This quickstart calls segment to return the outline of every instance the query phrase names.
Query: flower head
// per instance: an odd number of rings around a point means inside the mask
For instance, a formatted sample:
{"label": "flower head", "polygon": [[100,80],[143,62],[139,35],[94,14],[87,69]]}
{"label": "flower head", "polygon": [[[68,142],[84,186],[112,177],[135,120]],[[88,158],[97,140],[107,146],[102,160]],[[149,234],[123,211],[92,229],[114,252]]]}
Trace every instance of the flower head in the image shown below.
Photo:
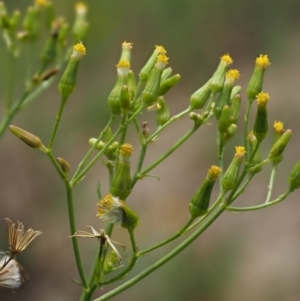
{"label": "flower head", "polygon": [[85,3],[81,2],[77,2],[75,5],[75,10],[78,15],[85,15],[87,13],[88,7]]}
{"label": "flower head", "polygon": [[16,260],[12,258],[8,255],[4,253],[3,253],[1,254],[0,255],[0,287],[6,287],[8,288],[15,289],[19,288],[24,280],[21,273],[22,268],[21,267]]}
{"label": "flower head", "polygon": [[164,54],[159,54],[157,58],[156,66],[159,70],[163,70],[166,66],[168,63],[169,58]]}
{"label": "flower head", "polygon": [[46,0],[35,0],[35,4],[39,7],[46,7],[44,6],[48,3],[47,2]]}
{"label": "flower head", "polygon": [[104,196],[104,198],[99,201],[97,205],[98,210],[97,215],[98,218],[104,222],[112,223],[117,225],[119,226],[122,222],[124,218],[124,212],[122,209],[122,205],[118,197],[115,197],[111,195],[113,194],[108,194]]}
{"label": "flower head", "polygon": [[256,97],[257,101],[259,107],[265,107],[267,103],[270,98],[269,94],[264,92],[260,92]]}
{"label": "flower head", "polygon": [[234,82],[238,79],[239,79],[240,75],[239,71],[236,69],[230,69],[226,74],[226,83],[231,84],[229,85],[233,85]]}
{"label": "flower head", "polygon": [[228,65],[232,64],[233,62],[233,61],[229,54],[225,54],[227,55],[223,55],[221,58],[221,62],[223,62],[227,64]]}
{"label": "flower head", "polygon": [[241,146],[236,146],[235,148],[236,152],[235,153],[235,157],[242,158],[246,152],[245,147]]}
{"label": "flower head", "polygon": [[130,68],[130,62],[127,60],[122,60],[116,65],[117,69],[117,72],[118,74],[123,76],[127,76]]}
{"label": "flower head", "polygon": [[268,55],[262,55],[262,54],[258,57],[257,57],[255,62],[256,66],[260,67],[260,68],[264,69],[270,65],[271,64],[268,58]]}
{"label": "flower head", "polygon": [[18,224],[17,229],[15,224],[9,219],[5,217],[5,221],[6,221],[8,225],[9,235],[9,247],[11,251],[13,254],[17,254],[25,250],[30,243],[38,236],[43,233],[39,231],[35,231],[31,228],[24,232],[24,227],[22,223],[18,222]]}
{"label": "flower head", "polygon": [[221,168],[217,166],[213,165],[212,165],[208,171],[208,176],[210,179],[215,180],[217,179],[221,172]]}
{"label": "flower head", "polygon": [[281,134],[282,132],[283,134],[284,128],[284,124],[280,121],[275,121],[273,125],[273,126],[275,133]]}
{"label": "flower head", "polygon": [[111,240],[109,236],[104,233],[106,232],[102,229],[99,230],[99,232],[95,230],[92,226],[87,226],[87,228],[91,229],[92,233],[86,232],[87,231],[82,231],[80,230],[76,232],[71,236],[69,237],[75,237],[92,238],[96,238],[101,241],[102,244],[108,243],[108,244],[113,250],[120,264],[122,261],[122,259],[120,254],[114,245],[115,244],[121,245],[123,249],[124,250],[125,250],[125,246],[115,241]]}
{"label": "flower head", "polygon": [[156,45],[155,48],[155,52],[159,53],[157,54],[161,54],[165,55],[167,52],[163,46],[160,46]]}
{"label": "flower head", "polygon": [[73,46],[73,52],[71,56],[71,58],[77,59],[81,59],[85,54],[86,56],[86,49],[84,45],[83,46],[82,42],[78,42],[77,44]]}

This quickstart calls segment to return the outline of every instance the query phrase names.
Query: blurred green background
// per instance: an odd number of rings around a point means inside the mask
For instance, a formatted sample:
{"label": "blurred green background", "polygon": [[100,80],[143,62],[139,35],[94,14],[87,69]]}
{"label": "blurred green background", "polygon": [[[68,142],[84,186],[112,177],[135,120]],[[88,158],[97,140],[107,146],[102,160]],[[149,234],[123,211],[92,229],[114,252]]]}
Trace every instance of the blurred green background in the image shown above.
{"label": "blurred green background", "polygon": [[[97,136],[109,118],[106,99],[115,82],[115,65],[119,60],[121,42],[126,41],[133,42],[132,68],[137,74],[153,50],[155,45],[163,45],[167,50],[173,72],[181,74],[183,80],[166,96],[172,115],[187,107],[190,95],[210,77],[217,66],[221,55],[228,53],[233,57],[234,65],[241,73],[239,84],[245,88],[252,72],[255,58],[260,54],[268,54],[272,64],[266,73],[264,90],[270,93],[269,112],[270,126],[274,120],[282,120],[287,128],[293,129],[293,136],[280,167],[274,190],[274,197],[286,190],[289,172],[300,156],[299,82],[300,59],[299,18],[300,2],[296,0],[260,1],[146,0],[142,1],[124,0],[88,0],[90,31],[86,42],[87,54],[81,63],[77,88],[67,104],[54,148],[55,155],[66,158],[74,170],[88,148],[88,138]],[[300,215],[299,192],[295,192],[283,204],[261,211],[236,214],[225,213],[190,247],[169,263],[113,300],[162,300],[166,301],[197,300],[232,301],[243,300],[298,301],[300,293]],[[64,188],[58,176],[48,160],[43,154],[27,147],[7,132],[0,144],[0,250],[7,250],[7,231],[4,217],[22,221],[24,225],[43,232],[19,258],[29,278],[17,293],[0,288],[0,300],[25,300],[62,301],[79,300],[80,288],[69,279],[78,278],[71,246]],[[215,138],[215,125],[213,121],[194,135],[186,144],[152,172],[161,179],[147,178],[139,182],[129,200],[130,204],[140,215],[141,222],[136,232],[138,247],[142,249],[169,236],[178,230],[188,219],[188,201],[200,184],[209,166],[216,163]],[[60,100],[56,84],[17,116],[12,123],[35,133],[46,142],[50,136]],[[83,230],[87,224],[96,228],[104,227],[95,216],[95,206],[97,201],[96,186],[100,180],[103,194],[108,191],[106,171],[100,161],[74,190],[77,227]],[[187,118],[171,126],[149,150],[144,167],[156,158],[192,126]],[[245,194],[238,200],[238,204],[259,204],[266,198],[269,166],[252,181]],[[4,99],[7,76],[7,53],[2,41],[0,47],[0,97]],[[89,270],[97,250],[96,241],[80,241],[85,269]],[[131,276],[140,271],[178,244],[176,242],[141,259]],[[57,13],[72,21],[75,1],[53,1]],[[128,249],[122,255],[131,257],[127,232],[118,227],[113,238],[127,245]],[[6,4],[10,11],[27,7],[32,1],[6,0]],[[233,155],[234,147],[242,142],[240,131],[227,148],[226,164]],[[148,121],[150,129],[155,130],[154,113],[146,112],[140,118],[140,122]],[[266,157],[272,138],[263,143],[262,153]],[[138,142],[132,134],[129,138],[138,155]],[[95,298],[114,286],[96,291]],[[22,78],[18,78],[18,87],[23,86]]]}

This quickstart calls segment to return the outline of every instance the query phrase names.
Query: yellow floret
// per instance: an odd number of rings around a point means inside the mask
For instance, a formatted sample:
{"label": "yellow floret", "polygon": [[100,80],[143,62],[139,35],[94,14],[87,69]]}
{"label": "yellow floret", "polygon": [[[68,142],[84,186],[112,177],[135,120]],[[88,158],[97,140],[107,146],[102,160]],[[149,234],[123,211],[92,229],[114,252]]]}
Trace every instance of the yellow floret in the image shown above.
{"label": "yellow floret", "polygon": [[84,56],[85,54],[86,56],[86,49],[84,45],[83,46],[82,42],[81,42],[77,43],[77,44],[73,46],[73,54],[75,57],[79,57],[80,58]]}
{"label": "yellow floret", "polygon": [[130,62],[126,60],[122,60],[115,66],[118,68],[125,68],[129,69],[130,67]]}
{"label": "yellow floret", "polygon": [[258,67],[265,68],[269,66],[271,64],[269,60],[267,55],[263,55],[261,54],[257,59],[256,57],[256,62],[255,62]]}
{"label": "yellow floret", "polygon": [[166,54],[167,52],[163,46],[160,46],[156,45],[155,48],[157,49],[154,49],[158,52],[156,53],[162,54]]}
{"label": "yellow floret", "polygon": [[269,94],[264,92],[260,92],[257,96],[256,94],[256,98],[257,100],[258,106],[265,106],[268,101],[270,98]]}
{"label": "yellow floret", "polygon": [[284,124],[280,121],[275,121],[273,125],[273,127],[276,133],[282,133],[284,130]]}
{"label": "yellow floret", "polygon": [[227,55],[223,55],[221,58],[221,61],[225,62],[228,66],[230,64],[233,63],[233,61],[229,54],[225,54]]}
{"label": "yellow floret", "polygon": [[126,144],[121,145],[120,150],[120,154],[125,155],[131,155],[133,151],[133,148],[131,144],[128,143],[124,143]]}
{"label": "yellow floret", "polygon": [[239,157],[239,158],[243,157],[246,152],[245,147],[241,146],[236,146],[235,148],[236,150],[235,157]]}
{"label": "yellow floret", "polygon": [[126,49],[132,49],[132,43],[131,43],[124,41],[122,44],[122,48],[124,49],[128,48]]}
{"label": "yellow floret", "polygon": [[213,165],[212,165],[209,170],[208,173],[209,171],[209,176],[213,179],[215,180],[220,174],[221,172],[221,168],[217,166]]}
{"label": "yellow floret", "polygon": [[231,69],[226,73],[226,77],[230,79],[231,80],[237,80],[240,76],[240,74],[238,70],[236,69]]}

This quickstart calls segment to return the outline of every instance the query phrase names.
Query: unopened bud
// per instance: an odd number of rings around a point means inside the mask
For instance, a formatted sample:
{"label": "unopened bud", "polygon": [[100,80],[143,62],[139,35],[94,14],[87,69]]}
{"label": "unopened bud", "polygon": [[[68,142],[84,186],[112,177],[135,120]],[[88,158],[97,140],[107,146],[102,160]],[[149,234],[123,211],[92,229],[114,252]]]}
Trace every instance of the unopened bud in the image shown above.
{"label": "unopened bud", "polygon": [[89,25],[86,19],[87,15],[88,8],[86,4],[82,2],[78,2],[75,6],[75,9],[76,15],[73,27],[73,32],[74,40],[76,41],[80,40],[84,40],[86,36],[88,31]]}
{"label": "unopened bud", "polygon": [[225,105],[222,110],[220,117],[218,121],[218,128],[221,133],[225,133],[227,129],[231,124],[232,123],[231,116],[231,111],[228,105]]}
{"label": "unopened bud", "polygon": [[192,94],[190,98],[190,108],[194,110],[203,108],[209,97],[211,93],[210,84],[210,79],[206,84]]}
{"label": "unopened bud", "polygon": [[166,103],[163,97],[159,97],[157,102],[156,109],[156,122],[158,126],[162,126],[167,122],[169,121],[170,117],[170,113]]}
{"label": "unopened bud", "polygon": [[266,69],[270,64],[269,60],[267,55],[260,55],[257,59],[256,57],[255,67],[247,88],[246,93],[250,102],[253,102],[258,94],[262,91],[264,75]]}
{"label": "unopened bud", "polygon": [[175,74],[177,75],[173,75],[173,76],[166,79],[161,82],[160,87],[159,95],[161,96],[165,95],[168,91],[178,83],[181,78],[179,74]]}
{"label": "unopened bud", "polygon": [[70,164],[64,159],[59,157],[58,156],[57,161],[61,167],[62,171],[66,174],[68,174],[68,173],[70,169]]}
{"label": "unopened bud", "polygon": [[24,30],[28,32],[28,37],[33,40],[34,40],[37,38],[39,31],[39,26],[40,28],[39,22],[39,18],[40,14],[39,9],[38,7],[28,7],[24,20],[23,25]]}
{"label": "unopened bud", "polygon": [[283,134],[275,143],[272,147],[270,151],[269,156],[268,158],[274,163],[279,163],[282,159],[282,154],[290,139],[292,132],[291,130],[286,130]]}
{"label": "unopened bud", "polygon": [[231,100],[230,110],[231,114],[231,119],[233,123],[237,123],[240,114],[241,102],[241,98],[240,94],[236,94]]}
{"label": "unopened bud", "polygon": [[258,105],[257,110],[256,117],[253,129],[253,132],[257,139],[259,144],[264,138],[265,138],[268,132],[267,108],[267,103],[269,99],[270,98],[268,93],[261,92],[256,96]]}
{"label": "unopened bud", "polygon": [[210,89],[215,92],[219,92],[223,89],[223,85],[225,80],[225,77],[228,65],[229,65],[233,62],[230,56],[228,54],[222,56],[218,67],[211,79],[210,84]]}
{"label": "unopened bud", "polygon": [[119,159],[117,163],[116,172],[110,188],[110,191],[112,195],[118,197],[123,200],[124,200],[128,197],[131,192],[132,188],[130,170],[130,157],[133,151],[133,149],[131,145],[127,143],[122,145],[121,145],[119,153]]}
{"label": "unopened bud", "polygon": [[47,150],[45,146],[43,144],[40,138],[25,130],[16,126],[12,125],[10,125],[9,128],[10,131],[21,140],[28,145],[33,148],[39,148],[41,151],[46,152]]}
{"label": "unopened bud", "polygon": [[136,81],[134,73],[132,70],[129,70],[128,74],[127,83],[128,88],[130,96],[131,101],[134,97],[136,92]]}
{"label": "unopened bud", "polygon": [[[248,139],[250,147],[250,154],[252,154],[256,149],[256,151],[250,162],[248,162],[250,172],[254,174],[259,172],[262,170],[263,166],[258,164],[260,164],[262,162],[261,155],[259,148],[257,148],[257,144],[258,142],[256,137],[253,133],[253,131],[251,131],[248,135]],[[251,168],[255,166],[258,165],[256,168]]]}
{"label": "unopened bud", "polygon": [[241,146],[237,146],[236,148],[236,152],[233,159],[231,163],[227,169],[223,177],[222,184],[223,188],[225,192],[234,189],[237,183],[239,170],[242,161],[245,153],[245,148]]}
{"label": "unopened bud", "polygon": [[[105,145],[106,144],[102,141],[98,142],[98,143],[95,148],[98,150],[101,150]],[[94,146],[97,140],[96,138],[90,138],[89,140],[89,144],[93,146]]]}
{"label": "unopened bud", "polygon": [[132,43],[131,43],[124,41],[122,44],[122,51],[120,59],[120,61],[124,60],[130,62],[131,60],[131,55]]}
{"label": "unopened bud", "polygon": [[164,55],[166,54],[166,50],[161,46],[156,46],[154,51],[153,53],[145,65],[140,72],[139,76],[141,80],[145,82],[148,78],[151,72],[154,67],[158,57],[158,55]]}
{"label": "unopened bud", "polygon": [[124,202],[120,200],[122,209],[123,209],[124,215],[121,225],[124,228],[130,231],[132,231],[139,223],[139,218],[136,212],[132,209]]}
{"label": "unopened bud", "polygon": [[220,174],[221,173],[221,169],[217,166],[211,166],[206,177],[198,190],[194,195],[191,200],[189,206],[189,210],[193,218],[196,218],[203,215],[207,213],[209,206],[211,195],[212,190],[216,180]]}
{"label": "unopened bud", "polygon": [[289,177],[289,187],[290,191],[294,191],[295,189],[299,189],[300,187],[300,161],[298,161],[292,170]]}
{"label": "unopened bud", "polygon": [[79,65],[79,63],[82,58],[86,53],[86,49],[82,43],[81,42],[76,44],[73,48],[73,52],[70,59],[68,64],[61,78],[59,83],[58,88],[61,94],[64,99],[67,99],[72,92],[73,92],[76,87],[77,77],[77,73]]}

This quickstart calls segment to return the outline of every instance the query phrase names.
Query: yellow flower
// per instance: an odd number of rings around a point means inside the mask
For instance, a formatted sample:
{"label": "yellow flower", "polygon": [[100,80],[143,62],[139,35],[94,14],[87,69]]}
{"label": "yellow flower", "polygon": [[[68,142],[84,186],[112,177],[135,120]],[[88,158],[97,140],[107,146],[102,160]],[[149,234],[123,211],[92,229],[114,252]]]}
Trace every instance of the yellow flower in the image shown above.
{"label": "yellow flower", "polygon": [[267,55],[262,55],[262,53],[258,58],[257,56],[255,63],[257,64],[255,65],[264,69],[270,65],[271,64],[269,60]]}
{"label": "yellow flower", "polygon": [[273,125],[274,131],[279,134],[282,133],[283,133],[284,129],[284,124],[280,121],[275,121]]}
{"label": "yellow flower", "polygon": [[72,58],[77,59],[81,59],[85,54],[86,56],[86,49],[84,45],[83,46],[82,42],[78,42],[77,44],[73,46],[73,52],[71,56]]}

